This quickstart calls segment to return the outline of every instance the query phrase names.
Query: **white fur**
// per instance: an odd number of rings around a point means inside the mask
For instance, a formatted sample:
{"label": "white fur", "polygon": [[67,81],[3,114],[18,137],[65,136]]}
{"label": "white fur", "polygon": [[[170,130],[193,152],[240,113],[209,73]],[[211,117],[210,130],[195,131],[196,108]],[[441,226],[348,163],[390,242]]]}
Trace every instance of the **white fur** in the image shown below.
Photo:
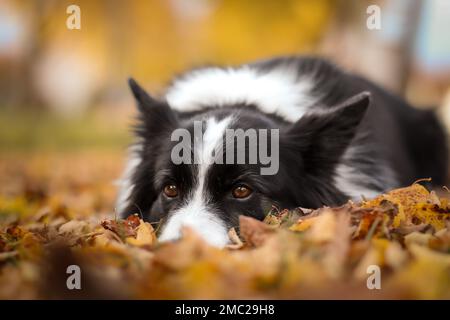
{"label": "white fur", "polygon": [[[139,153],[142,149],[142,144],[137,144],[132,146],[129,150],[129,154],[124,172],[122,176],[116,183],[119,187],[118,197],[116,204],[116,211],[120,213],[124,211],[129,204],[129,198],[133,190],[134,186],[131,180],[134,173],[136,169],[140,164],[142,160],[139,155]],[[136,210],[140,210],[137,207]]]}
{"label": "white fur", "polygon": [[[359,159],[369,159],[373,157],[369,152],[370,150],[363,146],[350,146],[345,152],[335,170],[335,174],[334,179],[335,187],[356,201],[362,200],[362,197],[369,199],[376,197],[381,193],[398,186],[397,179],[391,168],[386,164],[379,160],[370,164],[372,175],[370,175],[360,169],[361,164],[357,163]],[[374,187],[373,189],[366,186],[369,181]]]}
{"label": "white fur", "polygon": [[180,111],[193,111],[198,110],[205,106],[225,106],[237,103],[253,103],[263,112],[276,114],[288,121],[294,122],[301,118],[304,114],[318,99],[310,94],[313,84],[308,77],[297,79],[297,74],[286,65],[269,71],[263,72],[251,66],[224,69],[218,68],[208,68],[195,71],[176,81],[166,94],[166,99],[171,107]]}
{"label": "white fur", "polygon": [[226,128],[231,122],[233,118],[229,117],[217,122],[213,117],[207,120],[205,132],[203,136],[203,147],[195,150],[200,161],[196,186],[192,193],[192,197],[188,201],[186,205],[171,214],[161,233],[159,240],[164,241],[178,239],[181,235],[182,227],[187,226],[192,228],[210,244],[219,247],[223,247],[229,242],[228,231],[226,226],[220,218],[206,206],[207,200],[204,188],[207,171],[213,162],[213,152],[217,146],[222,145],[222,138]]}
{"label": "white fur", "polygon": [[376,197],[380,192],[366,187],[362,184],[372,179],[365,174],[358,171],[358,169],[348,166],[344,164],[339,164],[336,169],[334,179],[336,188],[338,189],[353,199],[353,200],[358,201],[362,199],[362,197],[369,199]]}

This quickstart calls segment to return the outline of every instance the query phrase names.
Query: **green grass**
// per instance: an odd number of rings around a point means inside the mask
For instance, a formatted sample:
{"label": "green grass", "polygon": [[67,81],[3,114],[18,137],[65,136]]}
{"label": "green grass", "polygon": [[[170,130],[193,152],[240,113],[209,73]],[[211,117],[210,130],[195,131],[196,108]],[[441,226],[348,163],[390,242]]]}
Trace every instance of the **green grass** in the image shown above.
{"label": "green grass", "polygon": [[10,112],[0,111],[0,152],[11,151],[61,150],[69,150],[91,148],[102,148],[113,149],[126,147],[131,142],[131,137],[130,132],[127,127],[129,123],[128,119],[121,121],[114,120],[105,113],[90,113],[75,117],[66,118],[47,113],[27,112],[16,113]]}

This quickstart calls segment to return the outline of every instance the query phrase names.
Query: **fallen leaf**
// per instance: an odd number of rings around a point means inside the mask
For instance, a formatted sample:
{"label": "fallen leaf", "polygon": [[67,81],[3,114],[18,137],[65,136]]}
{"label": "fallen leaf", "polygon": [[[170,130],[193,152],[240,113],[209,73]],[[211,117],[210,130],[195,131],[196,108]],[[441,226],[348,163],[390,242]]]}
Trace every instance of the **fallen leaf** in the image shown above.
{"label": "fallen leaf", "polygon": [[127,237],[126,240],[127,243],[136,246],[149,246],[155,243],[156,241],[156,236],[153,227],[148,223],[141,220],[140,219],[140,223],[136,230],[136,238],[132,237]]}
{"label": "fallen leaf", "polygon": [[253,247],[257,247],[263,244],[265,240],[266,240],[275,232],[274,228],[264,223],[253,218],[241,215],[239,218],[240,234],[244,241],[246,245]]}

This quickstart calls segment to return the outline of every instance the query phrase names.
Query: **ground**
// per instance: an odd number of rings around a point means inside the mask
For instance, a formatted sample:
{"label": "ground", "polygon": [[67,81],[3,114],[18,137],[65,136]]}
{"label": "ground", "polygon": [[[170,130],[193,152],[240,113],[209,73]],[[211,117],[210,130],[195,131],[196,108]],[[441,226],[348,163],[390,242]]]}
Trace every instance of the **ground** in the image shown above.
{"label": "ground", "polygon": [[[183,240],[173,243],[159,244],[155,236],[157,226],[146,223],[137,215],[125,220],[118,220],[114,211],[115,181],[123,166],[123,152],[113,151],[86,152],[9,153],[0,155],[0,298],[156,298],[161,299],[202,298],[389,298],[450,299],[450,206],[445,188],[430,192],[418,183],[378,197],[349,203],[339,208],[300,209],[289,211],[274,207],[264,222],[242,216],[239,230],[230,230],[231,245],[224,249],[211,248],[190,229],[185,229]],[[80,289],[70,289],[71,274],[67,268],[72,265],[79,266],[81,271]]]}

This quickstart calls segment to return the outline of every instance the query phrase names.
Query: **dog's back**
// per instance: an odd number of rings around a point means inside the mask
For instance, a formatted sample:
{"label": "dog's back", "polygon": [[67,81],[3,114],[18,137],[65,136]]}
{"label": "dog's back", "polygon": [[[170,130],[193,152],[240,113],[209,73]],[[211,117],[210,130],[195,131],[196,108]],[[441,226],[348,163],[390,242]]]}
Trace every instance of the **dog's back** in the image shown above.
{"label": "dog's back", "polygon": [[[367,135],[364,143],[373,147],[372,157],[388,162],[386,164],[392,168],[393,179],[386,178],[388,188],[411,184],[418,179],[431,178],[433,185],[442,185],[447,182],[448,160],[447,136],[443,127],[433,111],[414,108],[400,98],[362,77],[344,72],[323,59],[308,57],[303,58],[293,57],[291,58],[279,58],[256,63],[252,65],[265,71],[285,66],[296,71],[299,79],[304,78],[312,79],[313,86],[310,93],[318,98],[313,108],[332,107],[350,97],[364,91],[370,92],[372,96],[371,107],[361,125],[360,136]],[[358,137],[356,137],[353,147],[358,148]]]}

